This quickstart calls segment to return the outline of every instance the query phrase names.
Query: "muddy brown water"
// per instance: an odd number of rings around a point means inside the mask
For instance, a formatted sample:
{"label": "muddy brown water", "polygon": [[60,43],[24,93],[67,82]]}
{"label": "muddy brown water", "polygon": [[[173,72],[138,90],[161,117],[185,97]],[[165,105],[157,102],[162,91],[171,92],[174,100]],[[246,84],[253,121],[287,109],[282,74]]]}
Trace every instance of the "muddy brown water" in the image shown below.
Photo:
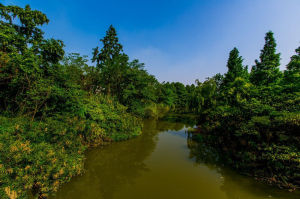
{"label": "muddy brown water", "polygon": [[[52,199],[195,199],[265,199],[269,198],[278,199],[300,199],[299,192],[290,193],[276,188],[265,185],[255,181],[251,178],[240,175],[235,172],[207,161],[203,162],[196,160],[192,142],[188,137],[187,128],[188,126],[182,123],[176,123],[163,121],[147,120],[144,125],[143,134],[136,138],[127,141],[115,143],[103,147],[92,149],[87,152],[87,158],[85,164],[86,172],[81,176],[75,177],[68,183],[63,185]],[[198,156],[209,156],[209,152],[204,147],[203,151],[198,151]]]}

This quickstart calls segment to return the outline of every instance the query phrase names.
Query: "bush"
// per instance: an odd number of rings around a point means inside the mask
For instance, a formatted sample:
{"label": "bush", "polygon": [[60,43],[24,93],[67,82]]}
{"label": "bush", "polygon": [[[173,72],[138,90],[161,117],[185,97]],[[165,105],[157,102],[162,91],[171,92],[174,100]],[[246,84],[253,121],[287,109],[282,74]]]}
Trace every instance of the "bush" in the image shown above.
{"label": "bush", "polygon": [[68,115],[57,115],[39,120],[33,120],[29,117],[10,117],[0,116],[0,198],[9,198],[9,194],[15,194],[20,198],[27,198],[26,190],[32,190],[41,197],[46,197],[51,193],[57,191],[61,184],[69,181],[74,176],[83,173],[84,151],[89,146],[95,146],[103,144],[103,142],[124,140],[139,135],[142,127],[140,120],[127,113],[125,107],[106,98],[98,96],[84,99],[84,117],[72,114]]}

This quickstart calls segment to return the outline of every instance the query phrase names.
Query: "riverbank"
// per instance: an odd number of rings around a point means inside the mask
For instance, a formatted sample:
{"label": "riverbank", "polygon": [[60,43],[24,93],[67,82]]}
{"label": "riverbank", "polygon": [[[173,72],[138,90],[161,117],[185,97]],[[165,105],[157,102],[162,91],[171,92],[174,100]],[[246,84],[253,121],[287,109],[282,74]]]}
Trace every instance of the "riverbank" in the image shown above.
{"label": "riverbank", "polygon": [[27,198],[27,192],[30,191],[41,198],[46,198],[52,193],[57,191],[61,185],[69,181],[75,176],[82,174],[84,169],[85,152],[87,148],[102,145],[114,141],[126,140],[141,134],[142,125],[141,120],[133,116],[126,112],[126,108],[117,103],[102,99],[96,101],[99,103],[91,103],[94,101],[89,101],[87,112],[88,117],[82,117],[67,115],[58,115],[38,120],[33,120],[29,117],[22,116],[16,117],[0,116],[0,194],[1,198]]}
{"label": "riverbank", "polygon": [[86,154],[85,173],[72,179],[69,183],[63,185],[59,191],[49,199],[64,199],[68,198],[79,199],[105,199],[109,198],[114,199],[142,199],[155,198],[159,199],[172,198],[176,199],[189,198],[206,198],[227,199],[236,198],[259,199],[272,197],[274,199],[298,199],[300,193],[294,192],[292,193],[259,183],[252,178],[243,176],[232,170],[212,161],[216,155],[212,149],[190,139],[187,129],[194,126],[183,122],[172,122],[156,120],[145,120],[142,135],[124,142],[115,142],[109,145],[90,149]]}
{"label": "riverbank", "polygon": [[[298,124],[294,121],[298,120],[290,120],[291,116],[287,116],[285,120],[280,114],[270,124],[270,129],[260,126],[257,120],[255,126],[253,124],[250,126],[254,119],[242,122],[233,121],[228,117],[219,118],[219,120],[214,120],[210,119],[209,122],[200,124],[192,133],[194,141],[204,144],[213,148],[220,158],[219,161],[228,166],[234,169],[238,172],[244,175],[250,176],[257,180],[270,185],[275,186],[281,189],[285,189],[291,192],[300,188],[299,168],[300,156],[299,152],[296,146],[293,146],[292,137],[283,136],[284,132],[287,135],[296,135]],[[263,141],[259,134],[263,134],[267,135],[271,135],[272,142]],[[281,133],[280,141],[277,141],[276,134],[280,135]],[[242,128],[248,124],[248,128]],[[291,142],[285,142],[290,138]],[[283,130],[283,126],[285,126],[285,130]],[[253,131],[255,127],[256,132]]]}

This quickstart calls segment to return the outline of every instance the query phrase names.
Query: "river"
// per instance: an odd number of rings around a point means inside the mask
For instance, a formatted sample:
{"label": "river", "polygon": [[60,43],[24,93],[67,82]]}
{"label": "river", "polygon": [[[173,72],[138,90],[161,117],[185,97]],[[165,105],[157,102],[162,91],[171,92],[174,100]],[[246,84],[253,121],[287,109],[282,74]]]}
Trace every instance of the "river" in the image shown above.
{"label": "river", "polygon": [[[261,199],[265,198],[282,199],[300,199],[299,192],[290,193],[282,190],[259,183],[249,177],[242,176],[231,170],[205,160],[210,159],[208,149],[204,149],[196,154],[193,142],[189,137],[187,131],[187,124],[162,121],[147,120],[144,125],[143,134],[136,138],[127,141],[115,143],[98,148],[90,149],[87,153],[87,158],[85,164],[86,172],[81,176],[75,177],[68,183],[63,185],[52,199],[170,199],[192,199],[196,198],[207,199]],[[201,158],[202,154],[206,158]]]}

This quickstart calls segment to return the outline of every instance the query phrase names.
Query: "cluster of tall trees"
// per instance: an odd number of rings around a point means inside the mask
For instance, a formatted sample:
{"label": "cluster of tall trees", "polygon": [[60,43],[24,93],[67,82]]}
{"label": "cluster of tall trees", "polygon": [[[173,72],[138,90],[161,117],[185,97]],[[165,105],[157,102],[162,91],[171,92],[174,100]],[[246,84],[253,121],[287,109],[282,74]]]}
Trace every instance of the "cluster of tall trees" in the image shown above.
{"label": "cluster of tall trees", "polygon": [[223,75],[218,74],[205,82],[212,81],[212,87],[215,89],[209,89],[208,94],[204,95],[204,101],[212,100],[199,112],[201,129],[209,134],[207,140],[211,140],[213,144],[220,148],[224,158],[228,164],[244,173],[252,175],[271,184],[273,184],[293,190],[300,186],[300,147],[300,102],[300,46],[284,71],[280,71],[280,54],[276,52],[276,42],[272,32],[268,32],[265,37],[265,44],[261,52],[259,60],[256,61],[249,74],[247,67],[243,65],[243,59],[239,54],[239,52],[235,47],[230,53],[227,65],[228,71]]}

